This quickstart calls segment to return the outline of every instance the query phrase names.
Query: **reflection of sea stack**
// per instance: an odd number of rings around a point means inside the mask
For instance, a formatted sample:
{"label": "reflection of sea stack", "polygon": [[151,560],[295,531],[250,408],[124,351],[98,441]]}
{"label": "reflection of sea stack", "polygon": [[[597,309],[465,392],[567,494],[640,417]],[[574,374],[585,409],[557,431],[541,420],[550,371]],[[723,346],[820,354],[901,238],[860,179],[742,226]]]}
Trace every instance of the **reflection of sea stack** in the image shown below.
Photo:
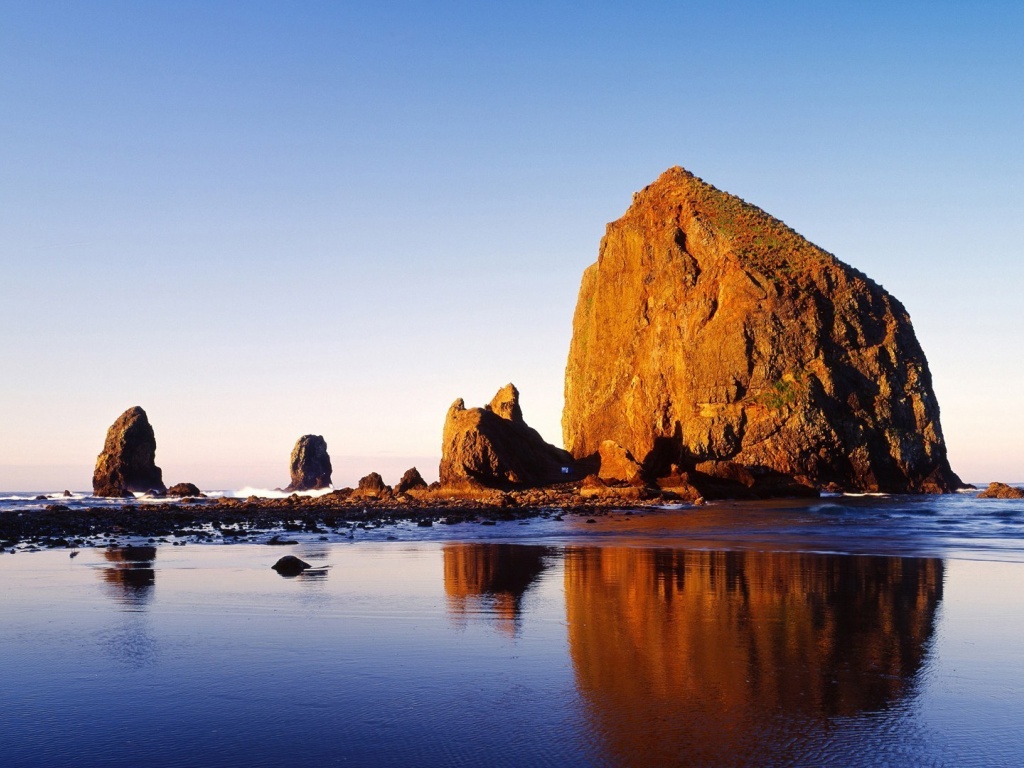
{"label": "reflection of sea stack", "polygon": [[138,605],[147,602],[151,595],[151,590],[155,583],[155,572],[153,566],[157,553],[156,547],[146,546],[131,546],[121,548],[104,550],[103,555],[114,566],[103,569],[102,575],[105,582],[121,588],[120,600],[129,604]]}
{"label": "reflection of sea stack", "polygon": [[572,457],[564,451],[545,442],[538,432],[525,423],[520,406],[518,390],[510,383],[501,389],[486,407],[467,409],[461,397],[454,402],[447,413],[443,432],[442,457],[439,468],[440,482],[445,485],[478,484],[491,487],[530,486],[550,484],[566,478],[562,474],[563,468],[573,466]]}
{"label": "reflection of sea stack", "polygon": [[636,196],[625,216],[608,226],[596,263],[583,272],[566,372],[563,435],[567,449],[578,458],[595,454],[603,440],[614,440],[643,463],[649,474],[661,475],[675,463],[724,493],[792,491],[796,484],[856,490],[947,492],[962,486],[948,464],[929,368],[904,307],[878,284],[809,242],[768,214],[701,181],[681,168],[673,168]]}
{"label": "reflection of sea stack", "polygon": [[317,435],[303,435],[297,442],[290,457],[290,471],[291,483],[283,490],[291,492],[326,489],[331,486],[332,467],[324,437]]}
{"label": "reflection of sea stack", "polygon": [[569,549],[565,562],[565,586],[570,653],[587,718],[612,764],[701,765],[817,764],[799,753],[800,745],[816,743],[809,735],[834,726],[835,720],[898,705],[913,693],[916,675],[923,667],[942,591],[942,560],[886,557],[827,556],[796,553],[758,553],[603,548]]}
{"label": "reflection of sea stack", "polygon": [[155,465],[156,442],[154,432],[143,409],[137,406],[124,412],[108,430],[102,453],[98,456],[93,479],[94,496],[119,497],[130,496],[132,492],[144,492],[152,490],[163,493],[166,489],[162,479],[162,470]]}
{"label": "reflection of sea stack", "polygon": [[517,632],[522,599],[526,592],[546,568],[546,559],[552,555],[552,550],[543,546],[495,544],[448,544],[443,547],[444,571],[444,586],[450,613],[459,618],[480,613],[481,603],[492,611],[499,621],[498,626],[511,636]]}

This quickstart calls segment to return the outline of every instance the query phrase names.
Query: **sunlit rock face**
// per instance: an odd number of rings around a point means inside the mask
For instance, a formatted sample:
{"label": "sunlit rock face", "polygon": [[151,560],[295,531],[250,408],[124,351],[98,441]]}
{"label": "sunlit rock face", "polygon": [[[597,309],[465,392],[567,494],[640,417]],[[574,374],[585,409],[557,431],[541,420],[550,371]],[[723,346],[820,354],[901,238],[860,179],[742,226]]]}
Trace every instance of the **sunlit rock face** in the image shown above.
{"label": "sunlit rock face", "polygon": [[167,490],[162,479],[162,470],[155,465],[156,444],[154,431],[145,412],[141,407],[136,406],[124,412],[108,429],[103,449],[97,458],[93,479],[94,496],[119,497],[129,496],[134,492],[156,491],[162,493]]}
{"label": "sunlit rock face", "polygon": [[519,401],[519,391],[510,383],[498,391],[490,403],[482,408],[466,408],[463,399],[457,399],[448,410],[443,430],[441,460],[439,466],[440,483],[447,486],[469,485],[491,487],[538,486],[564,481],[563,469],[573,466],[573,459],[567,452],[545,442],[538,432],[525,423]]}
{"label": "sunlit rock face", "polygon": [[554,553],[550,548],[538,546],[495,544],[447,544],[443,546],[444,584],[449,614],[461,624],[470,616],[486,613],[497,619],[497,626],[505,633],[513,637],[517,633],[520,621],[522,598],[547,567],[548,560]]}
{"label": "sunlit rock face", "polygon": [[[832,720],[893,707],[912,694],[927,652],[942,591],[942,561],[885,557],[832,557],[807,554],[580,548],[566,551],[565,584],[570,652],[589,727],[614,765],[730,765],[789,764],[806,734],[820,734]],[[767,727],[781,719],[788,723],[785,734]]]}
{"label": "sunlit rock face", "polygon": [[946,492],[962,486],[948,462],[927,361],[902,304],[874,281],[811,243],[763,211],[704,182],[680,168],[672,168],[637,195],[624,217],[609,225],[596,262],[584,272],[575,313],[565,381],[563,436],[566,448],[577,458],[595,455],[603,441],[611,439],[633,454],[651,475],[661,476],[674,464],[704,480],[708,495],[764,495],[799,492],[801,487],[894,492]]}

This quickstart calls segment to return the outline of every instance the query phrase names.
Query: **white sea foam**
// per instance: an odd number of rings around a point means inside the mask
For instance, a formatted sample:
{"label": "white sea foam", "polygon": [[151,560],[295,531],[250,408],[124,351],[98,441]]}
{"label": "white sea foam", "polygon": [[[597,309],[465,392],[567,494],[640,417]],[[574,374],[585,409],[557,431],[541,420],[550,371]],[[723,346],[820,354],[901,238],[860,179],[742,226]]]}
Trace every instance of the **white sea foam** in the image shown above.
{"label": "white sea foam", "polygon": [[287,492],[280,489],[270,489],[256,488],[247,486],[241,489],[232,491],[223,491],[208,492],[207,496],[214,497],[220,496],[223,497],[246,498],[250,496],[255,496],[261,498],[286,498],[297,492],[298,496],[309,497],[319,497],[333,492],[333,487],[325,489],[296,492]]}
{"label": "white sea foam", "polygon": [[91,494],[84,492],[72,492],[72,496],[64,496],[62,491],[52,491],[48,492],[16,492],[0,493],[0,502],[13,501],[37,501],[39,496],[47,496],[46,500],[53,501],[58,501],[62,500],[67,501],[73,500],[78,501],[89,498]]}

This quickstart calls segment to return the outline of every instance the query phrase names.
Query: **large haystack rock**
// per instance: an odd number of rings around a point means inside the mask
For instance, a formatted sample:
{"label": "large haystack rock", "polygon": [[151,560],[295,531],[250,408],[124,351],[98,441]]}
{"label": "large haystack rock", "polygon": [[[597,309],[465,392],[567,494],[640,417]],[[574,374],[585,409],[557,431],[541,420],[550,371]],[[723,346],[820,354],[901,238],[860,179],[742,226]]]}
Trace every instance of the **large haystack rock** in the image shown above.
{"label": "large haystack rock", "polygon": [[124,412],[108,429],[103,450],[97,459],[93,480],[94,495],[105,497],[127,497],[133,492],[155,491],[161,493],[166,491],[160,468],[155,465],[156,442],[154,432],[142,407],[135,406]]}
{"label": "large haystack rock", "polygon": [[624,217],[608,226],[596,263],[583,273],[566,373],[563,433],[566,446],[577,458],[596,454],[603,440],[614,440],[639,459],[650,477],[667,471],[672,464],[712,480],[724,494],[730,487],[791,490],[795,483],[810,487],[893,492],[946,492],[962,486],[948,462],[928,366],[904,307],[878,284],[811,243],[763,211],[709,185],[680,168],[671,169],[637,195]]}
{"label": "large haystack rock", "polygon": [[331,486],[332,467],[324,437],[317,435],[304,435],[298,439],[290,457],[290,472],[291,482],[284,490],[288,492],[326,489]]}
{"label": "large haystack rock", "polygon": [[491,487],[534,486],[549,484],[570,478],[562,470],[573,466],[573,459],[568,453],[545,442],[538,432],[525,423],[519,403],[519,391],[511,383],[500,389],[487,407],[466,409],[463,399],[457,399],[448,411],[443,432],[442,458],[439,467],[440,481],[443,485],[480,484]]}

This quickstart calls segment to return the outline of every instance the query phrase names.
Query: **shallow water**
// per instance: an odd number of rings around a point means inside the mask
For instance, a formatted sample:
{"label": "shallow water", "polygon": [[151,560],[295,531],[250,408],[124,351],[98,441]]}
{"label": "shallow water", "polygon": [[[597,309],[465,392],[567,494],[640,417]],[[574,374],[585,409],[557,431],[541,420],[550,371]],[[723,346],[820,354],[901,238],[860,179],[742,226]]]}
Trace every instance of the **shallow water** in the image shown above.
{"label": "shallow water", "polygon": [[[655,546],[860,554],[882,554],[1024,561],[1024,500],[976,499],[977,491],[947,495],[847,496],[750,502],[714,502],[701,507],[674,504],[659,508],[613,510],[607,515],[596,514],[595,524],[587,523],[587,516],[541,517],[482,526],[481,521],[421,528],[412,519],[359,530],[344,523],[325,533],[288,532],[288,537],[305,543],[367,541],[441,541],[458,540],[501,541],[566,545],[582,541],[603,545]],[[125,506],[124,499],[98,499],[80,493],[69,499],[36,500],[36,493],[0,494],[0,514],[32,514],[49,504],[63,504],[72,509]],[[271,539],[273,531],[254,536],[260,542]],[[121,536],[118,543],[147,543]],[[216,495],[238,495],[252,489],[234,492],[212,492]],[[217,538],[221,533],[206,525],[207,532]],[[146,500],[145,504],[174,502]],[[92,543],[107,543],[97,538]]]}
{"label": "shallow water", "polygon": [[[288,548],[253,545],[83,549],[72,559],[66,549],[0,556],[0,750],[4,765],[654,765],[1019,765],[1024,762],[1024,566],[1012,541],[1001,557],[990,541],[977,560],[973,543],[941,556],[823,554],[810,551],[822,543],[842,550],[815,526],[811,548],[790,517],[757,527],[750,519],[702,511],[679,530],[686,511],[563,522],[509,523],[469,531],[495,540],[308,542]],[[296,578],[283,578],[269,568],[285,550],[317,567]]]}

